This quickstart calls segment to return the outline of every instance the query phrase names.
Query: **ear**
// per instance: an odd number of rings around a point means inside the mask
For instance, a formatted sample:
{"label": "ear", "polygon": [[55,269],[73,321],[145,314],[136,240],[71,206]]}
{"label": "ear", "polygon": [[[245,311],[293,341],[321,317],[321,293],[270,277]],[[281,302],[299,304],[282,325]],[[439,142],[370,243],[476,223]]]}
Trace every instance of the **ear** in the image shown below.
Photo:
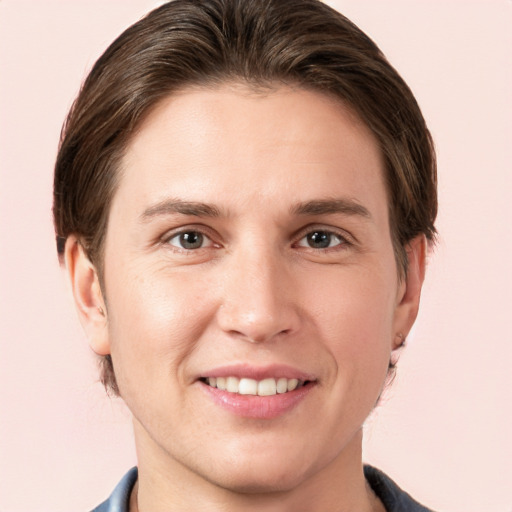
{"label": "ear", "polygon": [[422,287],[425,275],[427,248],[427,243],[425,235],[420,235],[413,239],[406,247],[406,252],[408,260],[408,267],[406,275],[399,284],[394,319],[394,330],[393,349],[399,348],[406,338],[416,319],[418,312]]}
{"label": "ear", "polygon": [[78,239],[74,236],[69,236],[66,242],[64,255],[66,271],[71,285],[73,297],[80,321],[88,339],[91,347],[98,355],[105,355],[110,354],[107,319],[107,312],[100,285],[98,274],[96,269],[89,259]]}

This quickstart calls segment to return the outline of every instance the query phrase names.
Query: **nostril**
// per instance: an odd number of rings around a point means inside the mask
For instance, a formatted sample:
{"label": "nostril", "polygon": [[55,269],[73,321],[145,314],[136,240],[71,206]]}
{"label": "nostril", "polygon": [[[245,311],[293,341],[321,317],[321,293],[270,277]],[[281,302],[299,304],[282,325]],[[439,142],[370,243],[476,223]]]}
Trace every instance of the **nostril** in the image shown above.
{"label": "nostril", "polygon": [[275,333],[271,331],[267,333],[262,332],[260,335],[252,335],[246,334],[242,332],[236,331],[232,332],[237,336],[243,338],[249,342],[254,344],[266,342],[270,340],[290,333],[292,329],[284,329]]}
{"label": "nostril", "polygon": [[256,296],[247,293],[242,298],[238,289],[238,294],[231,297],[219,305],[216,318],[218,327],[232,338],[241,340],[256,344],[288,336],[297,330],[301,324],[301,320],[297,305],[294,300],[284,297],[279,300],[274,296],[272,300],[264,301],[261,296]]}

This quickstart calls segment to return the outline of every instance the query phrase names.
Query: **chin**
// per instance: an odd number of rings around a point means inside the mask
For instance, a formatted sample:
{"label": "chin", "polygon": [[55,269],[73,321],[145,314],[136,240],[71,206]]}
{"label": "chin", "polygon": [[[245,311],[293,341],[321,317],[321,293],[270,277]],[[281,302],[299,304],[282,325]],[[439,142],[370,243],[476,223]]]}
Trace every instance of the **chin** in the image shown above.
{"label": "chin", "polygon": [[216,486],[241,494],[263,494],[285,492],[290,491],[299,486],[313,474],[317,471],[317,467],[323,464],[310,460],[306,460],[297,453],[291,454],[284,451],[272,450],[272,453],[248,453],[235,455],[224,461],[221,467],[214,468],[210,471],[203,472],[203,476]]}
{"label": "chin", "polygon": [[275,471],[261,471],[257,473],[251,470],[242,470],[236,475],[217,475],[217,478],[211,482],[229,491],[241,494],[265,494],[285,492],[292,490],[301,484],[305,480],[306,475],[287,471],[284,477],[282,472],[280,474]]}
{"label": "chin", "polygon": [[[188,466],[200,477],[221,488],[241,494],[261,494],[287,492],[294,490],[332,465],[345,448],[352,454],[351,440],[358,441],[354,436],[330,435],[333,445],[327,452],[323,447],[324,435],[294,435],[293,429],[287,428],[287,435],[283,432],[252,432],[229,439],[217,439],[214,452],[207,449],[196,452],[202,456],[187,460]],[[222,446],[222,450],[217,449]]]}

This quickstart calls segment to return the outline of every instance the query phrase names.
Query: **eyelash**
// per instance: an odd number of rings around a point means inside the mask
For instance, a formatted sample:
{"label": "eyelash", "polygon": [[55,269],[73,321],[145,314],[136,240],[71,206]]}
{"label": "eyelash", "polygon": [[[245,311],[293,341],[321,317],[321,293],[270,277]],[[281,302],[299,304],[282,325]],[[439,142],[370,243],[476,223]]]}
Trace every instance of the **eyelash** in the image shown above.
{"label": "eyelash", "polygon": [[[317,252],[319,251],[323,252],[327,252],[343,250],[353,245],[347,234],[343,234],[336,230],[330,229],[323,227],[308,227],[306,231],[302,231],[301,236],[294,245],[305,250]],[[316,234],[327,235],[328,239],[327,241],[329,245],[326,247],[321,247],[315,248],[308,245],[301,245],[302,241]],[[333,238],[337,238],[338,242],[335,246],[330,246]]]}
{"label": "eyelash", "polygon": [[[300,235],[292,245],[306,251],[323,252],[327,252],[343,250],[355,244],[349,235],[340,231],[319,226],[309,226],[301,231]],[[204,249],[208,249],[212,247],[217,248],[221,246],[215,243],[212,236],[203,229],[198,227],[192,227],[179,230],[166,235],[161,240],[164,245],[171,246],[174,251],[189,254]],[[210,242],[208,246],[204,247],[190,248],[180,247],[171,243],[172,240],[190,234],[199,235]],[[317,248],[299,244],[304,240],[316,233],[329,236],[328,242],[330,246],[333,237],[338,239],[339,243],[333,246],[322,247]]]}
{"label": "eyelash", "polygon": [[189,227],[191,228],[182,229],[178,231],[173,232],[164,236],[162,239],[162,244],[171,246],[173,250],[183,253],[189,253],[198,251],[198,250],[210,248],[210,246],[206,247],[190,248],[180,247],[171,243],[172,240],[182,236],[192,234],[199,235],[205,239],[210,241],[212,247],[219,244],[215,244],[212,239],[212,236],[208,234],[205,230],[198,227]]}

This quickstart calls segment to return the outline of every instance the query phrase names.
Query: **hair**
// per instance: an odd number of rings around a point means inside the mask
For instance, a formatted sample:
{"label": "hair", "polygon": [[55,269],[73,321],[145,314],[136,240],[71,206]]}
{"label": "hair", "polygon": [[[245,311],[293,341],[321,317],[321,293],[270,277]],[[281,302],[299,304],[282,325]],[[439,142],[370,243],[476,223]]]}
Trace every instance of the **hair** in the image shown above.
{"label": "hair", "polygon": [[[355,112],[373,133],[383,156],[388,197],[391,236],[400,277],[405,276],[407,269],[407,244],[422,233],[432,245],[436,235],[434,224],[437,212],[436,160],[432,139],[418,105],[410,89],[371,39],[343,15],[317,0],[173,0],[152,11],[121,34],[100,57],[85,80],[64,124],[55,168],[53,212],[58,254],[62,262],[66,239],[71,235],[77,236],[102,279],[102,250],[107,228],[110,205],[119,177],[119,165],[131,137],[145,116],[164,98],[179,90],[192,86],[214,87],[231,82],[243,83],[255,88],[287,84],[326,94],[341,100]],[[118,394],[111,357],[104,355],[101,379],[107,388]]]}

